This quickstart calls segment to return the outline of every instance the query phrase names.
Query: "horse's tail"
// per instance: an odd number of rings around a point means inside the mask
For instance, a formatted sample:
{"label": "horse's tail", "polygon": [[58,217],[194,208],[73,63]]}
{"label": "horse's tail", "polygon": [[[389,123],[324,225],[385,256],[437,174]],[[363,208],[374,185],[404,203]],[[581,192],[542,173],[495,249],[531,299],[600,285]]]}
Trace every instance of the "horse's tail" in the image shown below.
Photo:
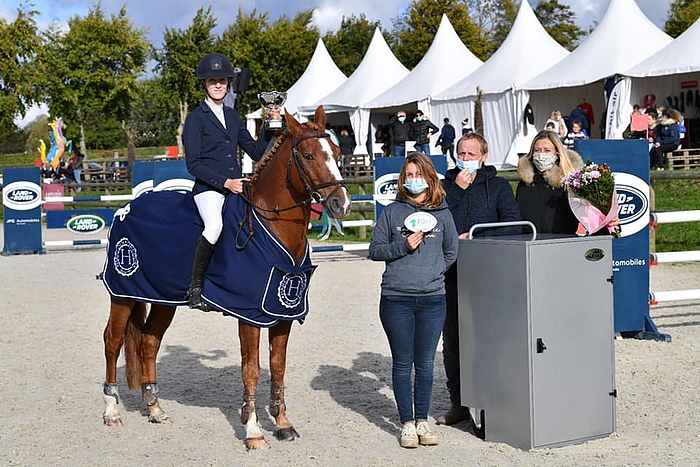
{"label": "horse's tail", "polygon": [[124,353],[126,365],[126,376],[128,387],[133,390],[141,389],[142,361],[140,353],[140,346],[142,338],[142,329],[146,320],[146,304],[141,302],[136,302],[130,315],[125,332],[124,339]]}

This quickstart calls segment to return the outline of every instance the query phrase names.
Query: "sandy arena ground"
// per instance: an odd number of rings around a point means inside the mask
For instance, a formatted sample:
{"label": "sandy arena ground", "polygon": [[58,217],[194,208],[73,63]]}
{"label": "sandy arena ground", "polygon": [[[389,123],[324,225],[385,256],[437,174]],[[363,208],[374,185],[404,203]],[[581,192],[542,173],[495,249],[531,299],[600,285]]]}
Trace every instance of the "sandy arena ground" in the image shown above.
{"label": "sandy arena ground", "polygon": [[[175,423],[168,426],[148,424],[139,392],[129,391],[123,379],[123,361],[119,367],[124,428],[105,427],[102,423],[104,367],[102,333],[108,314],[108,294],[96,278],[105,258],[103,247],[89,247],[79,251],[52,251],[44,255],[0,257],[0,297],[0,464],[8,466],[86,466],[109,465],[144,466],[348,466],[430,465],[435,466],[700,466],[700,301],[665,303],[653,308],[651,314],[661,332],[672,334],[672,343],[628,339],[616,341],[617,431],[612,436],[572,446],[526,451],[478,439],[466,422],[453,427],[437,426],[440,445],[409,450],[398,447],[398,418],[391,390],[391,365],[388,345],[378,319],[379,284],[383,265],[349,253],[318,254],[313,258],[319,266],[311,286],[311,313],[303,326],[295,325],[290,339],[287,384],[288,413],[302,437],[291,443],[279,442],[272,437],[273,422],[263,406],[257,408],[270,448],[256,452],[246,452],[239,415],[242,393],[236,320],[214,313],[206,313],[180,308],[166,337],[159,358],[160,401]],[[652,290],[699,289],[700,264],[661,265],[651,269]],[[449,407],[444,373],[438,351],[431,423]],[[259,401],[266,402],[270,383],[267,361],[263,362]]]}

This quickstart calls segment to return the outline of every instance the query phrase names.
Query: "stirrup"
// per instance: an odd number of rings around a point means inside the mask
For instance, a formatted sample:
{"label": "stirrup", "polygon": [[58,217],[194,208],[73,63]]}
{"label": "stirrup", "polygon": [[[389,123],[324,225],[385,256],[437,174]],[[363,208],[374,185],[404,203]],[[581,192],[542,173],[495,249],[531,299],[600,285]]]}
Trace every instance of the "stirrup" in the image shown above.
{"label": "stirrup", "polygon": [[207,312],[211,311],[211,307],[202,301],[201,297],[202,287],[190,287],[188,290],[188,305],[190,309],[198,309]]}

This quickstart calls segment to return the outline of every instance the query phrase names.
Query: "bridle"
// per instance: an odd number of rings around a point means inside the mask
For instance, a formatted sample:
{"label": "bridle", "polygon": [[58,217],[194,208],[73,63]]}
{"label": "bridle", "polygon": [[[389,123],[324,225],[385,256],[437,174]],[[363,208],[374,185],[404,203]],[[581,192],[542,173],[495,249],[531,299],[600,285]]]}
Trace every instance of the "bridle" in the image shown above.
{"label": "bridle", "polygon": [[[292,173],[292,161],[296,168],[303,183],[308,197],[292,205],[282,208],[278,207],[272,208],[266,208],[258,205],[253,202],[251,194],[252,187],[252,183],[244,183],[241,195],[246,201],[248,206],[245,217],[239,223],[239,228],[236,237],[236,249],[243,249],[253,235],[253,225],[251,212],[252,208],[262,212],[268,212],[277,214],[300,207],[304,207],[313,203],[320,204],[325,207],[328,199],[338,190],[347,186],[344,180],[334,180],[320,183],[316,183],[313,179],[302,159],[303,157],[298,147],[301,142],[310,139],[331,138],[327,132],[305,135],[297,139],[292,134],[292,156],[289,160],[287,171],[287,182],[291,181]],[[246,241],[241,245],[238,244],[238,235],[241,231],[246,219],[248,217],[249,231]],[[320,189],[335,186],[328,196],[324,197],[319,191]],[[314,212],[320,215],[322,214],[311,207]],[[291,135],[287,133],[285,138]]]}

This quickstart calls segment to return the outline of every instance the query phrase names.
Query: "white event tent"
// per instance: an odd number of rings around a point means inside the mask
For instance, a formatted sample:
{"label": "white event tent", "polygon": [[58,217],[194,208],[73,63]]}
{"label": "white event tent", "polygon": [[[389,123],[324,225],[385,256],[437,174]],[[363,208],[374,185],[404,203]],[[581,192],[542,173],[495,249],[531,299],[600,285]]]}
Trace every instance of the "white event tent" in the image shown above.
{"label": "white event tent", "polygon": [[[575,50],[564,59],[523,84],[522,88],[531,92],[529,101],[533,108],[537,127],[542,129],[553,108],[559,108],[565,116],[584,100],[593,106],[596,116],[606,115],[606,104],[604,92],[604,85],[606,80],[624,72],[669,44],[673,39],[662,31],[648,19],[633,0],[611,0],[602,19],[590,36]],[[629,123],[629,114],[627,114],[625,124]],[[609,101],[618,102],[617,98]],[[607,115],[617,114],[613,111]],[[595,137],[595,131],[590,136]]]}
{"label": "white event tent", "polygon": [[363,107],[373,109],[372,117],[381,118],[379,109],[383,109],[382,118],[399,110],[408,110],[400,106],[407,104],[413,104],[431,118],[438,125],[437,121],[448,115],[440,115],[430,114],[430,98],[446,89],[462,77],[471,73],[482,65],[482,61],[475,56],[464,44],[455,31],[447,16],[443,14],[439,26],[432,43],[425,55],[412,71],[400,81],[383,93],[363,105]]}
{"label": "white event tent", "polygon": [[299,113],[308,116],[313,114],[318,105],[323,105],[326,113],[348,112],[350,120],[355,136],[356,147],[355,152],[359,154],[366,154],[366,145],[368,137],[370,111],[362,105],[385,91],[405,77],[409,72],[393,54],[381,33],[380,29],[376,28],[372,39],[363,59],[357,68],[345,82],[328,94],[310,105],[303,105],[299,107]]}
{"label": "white event tent", "polygon": [[[700,96],[698,92],[700,79],[700,20],[697,20],[693,25],[664,48],[622,73],[626,77],[623,79],[620,112],[622,116],[629,117],[634,104],[643,105],[645,96],[649,96],[647,102],[651,102],[651,95],[655,96],[655,102],[668,106],[669,95],[675,106],[677,97],[689,131],[690,147],[697,147],[700,143],[697,138],[696,127],[700,128],[700,104]],[[616,128],[616,134],[621,134],[630,121],[623,120]]]}
{"label": "white event tent", "polygon": [[568,55],[568,51],[562,47],[546,32],[537,19],[527,0],[523,0],[511,31],[499,49],[480,67],[447,89],[433,97],[431,101],[431,114],[448,115],[452,121],[461,121],[464,117],[472,117],[478,88],[483,89],[482,110],[484,121],[484,135],[489,143],[489,156],[487,163],[498,168],[517,164],[518,141],[517,134],[526,134],[526,125],[523,117],[525,107],[528,101],[528,94],[519,90],[519,84],[539,73],[542,69],[550,67]]}

